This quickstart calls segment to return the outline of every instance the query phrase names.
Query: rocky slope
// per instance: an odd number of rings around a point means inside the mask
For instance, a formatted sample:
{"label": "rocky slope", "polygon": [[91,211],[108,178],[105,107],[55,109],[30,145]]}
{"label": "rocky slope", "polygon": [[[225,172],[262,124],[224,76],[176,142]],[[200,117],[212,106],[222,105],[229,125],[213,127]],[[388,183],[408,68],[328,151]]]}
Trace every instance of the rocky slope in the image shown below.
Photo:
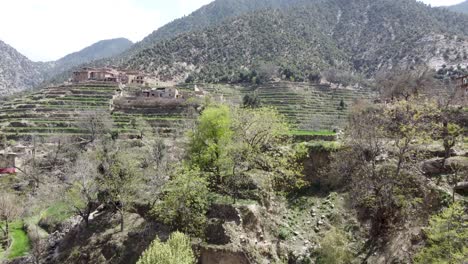
{"label": "rocky slope", "polygon": [[33,62],[23,55],[21,54],[12,47],[0,40],[0,96],[4,95],[8,95],[18,91],[33,88],[44,80],[44,70],[48,68],[47,64]]}
{"label": "rocky slope", "polygon": [[304,79],[309,75],[333,67],[372,75],[380,70],[400,66],[406,68],[423,64],[439,67],[445,64],[463,64],[467,62],[467,42],[465,38],[468,34],[468,17],[445,10],[433,8],[413,0],[380,0],[376,1],[364,0],[335,0],[329,1],[312,0],[308,1],[291,1],[287,8],[267,9],[242,15],[202,30],[182,34],[172,39],[164,41],[131,56],[123,65],[129,68],[136,68],[156,74],[163,79],[171,79],[182,80],[191,74],[198,80],[214,82],[221,81],[237,81],[241,72],[252,70],[259,71],[261,62],[268,62],[276,73]]}

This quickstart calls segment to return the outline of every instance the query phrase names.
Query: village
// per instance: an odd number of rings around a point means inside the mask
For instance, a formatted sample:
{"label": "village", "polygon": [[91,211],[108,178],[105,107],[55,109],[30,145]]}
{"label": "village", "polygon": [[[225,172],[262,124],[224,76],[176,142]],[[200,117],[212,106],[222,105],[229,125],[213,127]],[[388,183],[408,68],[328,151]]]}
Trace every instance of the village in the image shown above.
{"label": "village", "polygon": [[[118,84],[122,91],[118,97],[125,97],[129,100],[144,99],[150,99],[154,101],[158,99],[168,100],[187,99],[191,97],[202,97],[207,93],[196,86],[192,92],[182,92],[173,86],[167,85],[164,87],[160,87],[161,83],[156,79],[139,71],[129,70],[119,70],[113,67],[103,68],[90,68],[86,67],[78,71],[73,72],[73,75],[69,82],[73,84],[94,83]],[[135,87],[140,89],[125,90],[126,87]]]}

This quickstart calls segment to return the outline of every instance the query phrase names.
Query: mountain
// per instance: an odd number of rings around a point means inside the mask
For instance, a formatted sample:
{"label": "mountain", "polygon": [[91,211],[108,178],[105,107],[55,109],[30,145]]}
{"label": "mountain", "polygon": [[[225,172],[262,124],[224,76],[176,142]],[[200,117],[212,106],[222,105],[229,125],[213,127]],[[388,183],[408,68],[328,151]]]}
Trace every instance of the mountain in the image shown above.
{"label": "mountain", "polygon": [[[123,62],[123,66],[154,73],[162,79],[172,79],[180,81],[190,75],[196,80],[213,82],[220,81],[239,81],[243,75],[259,71],[265,64],[281,76],[293,76],[297,79],[304,79],[308,76],[330,68],[336,68],[365,74],[371,76],[380,70],[395,67],[408,68],[419,65],[428,65],[435,68],[444,65],[454,65],[467,63],[468,16],[442,9],[432,8],[415,0],[331,0],[277,1],[271,0],[260,3],[270,3],[270,7],[266,4],[257,10],[223,20],[221,10],[213,13],[221,16],[210,19],[212,25],[201,29],[180,34],[171,39],[159,40],[152,47],[144,49],[133,54]],[[192,19],[216,6],[243,6],[245,0],[218,0],[191,15]],[[149,36],[146,41],[166,38],[162,28]],[[182,28],[188,18],[184,18],[167,26],[174,29]],[[210,23],[199,22],[199,25],[206,25]]]}
{"label": "mountain", "polygon": [[79,65],[92,62],[101,59],[107,58],[118,55],[130,48],[133,44],[131,41],[125,38],[118,38],[116,39],[102,40],[77,52],[72,53],[54,62],[49,62],[52,66],[51,71],[48,73],[53,76],[57,74],[68,70]]}
{"label": "mountain", "polygon": [[455,5],[449,6],[447,8],[452,11],[463,13],[464,13],[468,14],[468,0],[461,3]]}
{"label": "mountain", "polygon": [[130,40],[123,38],[116,38],[118,39],[103,40],[96,43],[77,52],[68,55],[56,61],[46,62],[33,62],[10,46],[0,40],[0,96],[8,95],[20,91],[33,88],[39,86],[45,81],[58,76],[65,76],[60,80],[63,81],[69,78],[69,70],[83,64],[88,64],[94,61],[107,58],[118,55],[130,48],[133,44]]}
{"label": "mountain", "polygon": [[233,0],[218,0],[200,8],[189,15],[175,20],[167,24],[156,30],[139,42],[138,42],[120,56],[113,57],[107,60],[100,61],[98,65],[105,65],[122,63],[137,53],[145,49],[149,48],[162,41],[171,39],[181,34],[204,29],[211,26],[216,25],[231,18],[251,12],[272,8],[284,8],[290,5],[309,2],[312,0]]}
{"label": "mountain", "polygon": [[36,86],[44,80],[44,70],[48,68],[47,64],[33,62],[12,47],[0,40],[0,96],[4,95],[8,95],[21,90],[30,89]]}

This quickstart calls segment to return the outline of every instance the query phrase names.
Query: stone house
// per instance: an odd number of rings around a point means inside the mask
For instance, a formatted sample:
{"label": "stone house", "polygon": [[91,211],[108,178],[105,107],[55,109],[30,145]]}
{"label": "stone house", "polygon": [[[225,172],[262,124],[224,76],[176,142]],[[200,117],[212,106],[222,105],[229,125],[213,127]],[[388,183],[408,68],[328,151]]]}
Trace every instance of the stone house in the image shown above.
{"label": "stone house", "polygon": [[122,71],[112,68],[81,68],[83,69],[73,72],[72,82],[76,83],[89,82],[91,81],[116,83],[125,84],[146,85],[146,76],[140,72],[136,71]]}
{"label": "stone house", "polygon": [[182,94],[178,91],[178,89],[171,87],[167,88],[154,88],[150,90],[143,90],[141,94],[142,97],[151,98],[160,98],[173,99],[177,99],[182,98]]}

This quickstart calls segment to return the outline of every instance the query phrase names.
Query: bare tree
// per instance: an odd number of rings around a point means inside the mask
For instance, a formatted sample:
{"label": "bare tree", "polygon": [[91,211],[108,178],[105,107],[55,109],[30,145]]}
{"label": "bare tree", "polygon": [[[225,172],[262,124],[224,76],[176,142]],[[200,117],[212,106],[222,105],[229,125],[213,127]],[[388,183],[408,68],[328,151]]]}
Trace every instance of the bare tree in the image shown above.
{"label": "bare tree", "polygon": [[412,70],[398,68],[387,71],[377,73],[376,81],[382,98],[389,100],[398,100],[403,99],[408,100],[412,96],[417,96],[427,92],[437,85],[435,78],[434,80],[432,70],[426,67],[422,67]]}
{"label": "bare tree", "polygon": [[70,177],[69,181],[70,187],[67,192],[66,199],[67,203],[71,206],[76,214],[81,216],[87,227],[89,224],[89,218],[91,214],[98,206],[98,199],[99,187],[97,181],[97,165],[95,161],[89,157],[83,155],[83,156],[78,159],[70,171]]}
{"label": "bare tree", "polygon": [[[0,229],[3,233],[8,240],[9,234],[9,226],[12,222],[16,220],[21,216],[23,211],[21,204],[16,196],[12,194],[3,192],[4,193],[0,193],[0,220],[5,225],[0,225]],[[8,244],[9,246],[9,241]]]}
{"label": "bare tree", "polygon": [[110,115],[104,112],[96,111],[91,111],[93,112],[88,112],[81,115],[81,120],[80,127],[84,129],[89,134],[90,138],[90,142],[94,142],[97,138],[103,135],[112,131],[113,123],[112,119],[111,119]]}

